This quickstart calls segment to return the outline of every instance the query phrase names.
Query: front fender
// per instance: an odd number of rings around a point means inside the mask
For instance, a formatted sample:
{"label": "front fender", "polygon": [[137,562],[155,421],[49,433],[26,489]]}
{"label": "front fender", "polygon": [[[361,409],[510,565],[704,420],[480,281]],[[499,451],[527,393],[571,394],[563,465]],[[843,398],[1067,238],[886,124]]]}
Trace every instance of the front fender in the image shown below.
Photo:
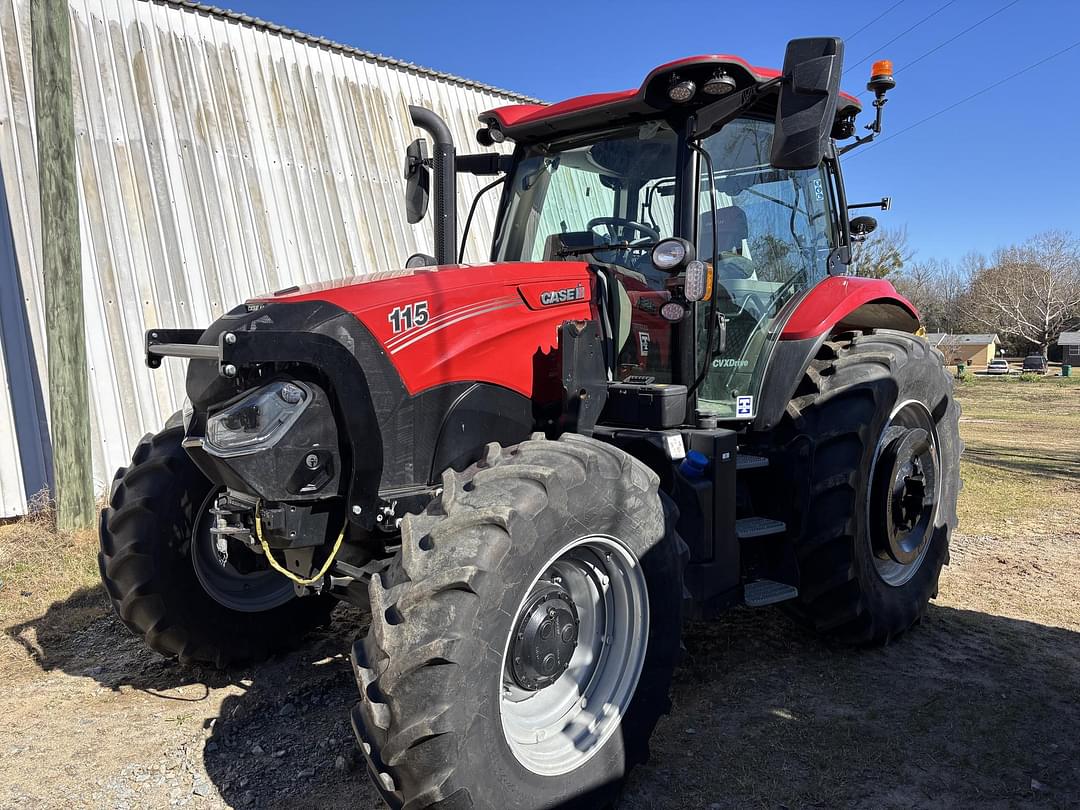
{"label": "front fender", "polygon": [[796,304],[781,330],[763,381],[757,414],[753,424],[753,430],[770,430],[779,423],[809,364],[829,335],[848,330],[892,329],[914,333],[921,327],[916,308],[886,280],[844,276],[830,276],[808,290]]}
{"label": "front fender", "polygon": [[887,328],[901,331],[916,332],[920,324],[918,312],[910,302],[898,293],[888,280],[843,276],[829,276],[813,287],[803,297],[783,327],[780,337],[782,341],[803,340],[847,329],[865,330],[875,328]]}

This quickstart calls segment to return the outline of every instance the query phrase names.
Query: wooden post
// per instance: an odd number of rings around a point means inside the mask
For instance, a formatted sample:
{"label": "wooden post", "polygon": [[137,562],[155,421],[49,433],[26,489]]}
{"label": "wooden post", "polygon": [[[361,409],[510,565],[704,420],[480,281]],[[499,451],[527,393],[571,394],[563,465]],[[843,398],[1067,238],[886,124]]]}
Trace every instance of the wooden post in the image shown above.
{"label": "wooden post", "polygon": [[31,0],[32,53],[37,133],[37,145],[41,219],[42,263],[46,322],[50,416],[58,525],[62,530],[87,527],[93,524],[94,505],[79,224],[74,141],[69,9],[68,0]]}

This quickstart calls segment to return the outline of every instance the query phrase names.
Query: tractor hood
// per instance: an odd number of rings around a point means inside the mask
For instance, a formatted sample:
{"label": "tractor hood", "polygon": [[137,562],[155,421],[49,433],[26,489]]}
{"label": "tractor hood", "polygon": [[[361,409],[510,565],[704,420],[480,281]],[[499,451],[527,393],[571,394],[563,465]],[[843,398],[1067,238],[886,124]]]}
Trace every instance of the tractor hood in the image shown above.
{"label": "tractor hood", "polygon": [[559,327],[564,321],[594,318],[592,280],[586,263],[561,261],[425,267],[388,271],[289,289],[250,300],[249,305],[324,302],[349,313],[362,323],[389,358],[410,394],[450,382],[486,382],[500,385],[527,396],[533,395],[535,356],[554,352]]}

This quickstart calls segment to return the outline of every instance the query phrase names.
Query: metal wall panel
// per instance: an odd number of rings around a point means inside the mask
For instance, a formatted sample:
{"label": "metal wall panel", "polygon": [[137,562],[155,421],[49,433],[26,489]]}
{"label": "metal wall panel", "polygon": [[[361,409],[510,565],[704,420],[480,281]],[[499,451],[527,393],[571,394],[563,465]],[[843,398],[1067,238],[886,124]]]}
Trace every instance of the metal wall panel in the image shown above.
{"label": "metal wall panel", "polygon": [[[75,124],[96,485],[101,492],[143,433],[154,431],[182,404],[184,363],[170,359],[154,373],[142,361],[144,331],[155,326],[202,327],[250,295],[291,285],[398,267],[417,249],[432,253],[430,220],[412,227],[406,223],[401,169],[405,147],[418,133],[407,119],[407,104],[424,104],[447,119],[460,150],[471,150],[480,110],[530,99],[191,3],[138,0],[71,0]],[[5,181],[10,228],[28,328],[42,381],[46,376],[28,0],[0,0],[0,170]],[[0,386],[0,516],[23,512],[26,500],[15,436],[22,428],[12,417],[8,387]],[[493,191],[481,203],[466,246],[466,261],[486,260],[497,200]],[[472,195],[487,179],[461,176],[458,219],[463,223]]]}

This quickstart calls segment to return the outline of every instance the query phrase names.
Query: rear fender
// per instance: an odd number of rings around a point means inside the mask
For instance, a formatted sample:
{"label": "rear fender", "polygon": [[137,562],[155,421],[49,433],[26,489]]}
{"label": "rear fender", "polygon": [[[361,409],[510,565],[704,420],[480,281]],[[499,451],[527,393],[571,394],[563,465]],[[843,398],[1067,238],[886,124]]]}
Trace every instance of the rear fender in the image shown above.
{"label": "rear fender", "polygon": [[778,424],[809,365],[829,336],[844,331],[868,331],[874,329],[890,329],[915,333],[921,328],[918,312],[911,303],[897,292],[891,283],[885,280],[843,276],[830,276],[808,290],[796,304],[783,326],[763,382],[757,416],[753,424],[753,430],[769,430]]}

